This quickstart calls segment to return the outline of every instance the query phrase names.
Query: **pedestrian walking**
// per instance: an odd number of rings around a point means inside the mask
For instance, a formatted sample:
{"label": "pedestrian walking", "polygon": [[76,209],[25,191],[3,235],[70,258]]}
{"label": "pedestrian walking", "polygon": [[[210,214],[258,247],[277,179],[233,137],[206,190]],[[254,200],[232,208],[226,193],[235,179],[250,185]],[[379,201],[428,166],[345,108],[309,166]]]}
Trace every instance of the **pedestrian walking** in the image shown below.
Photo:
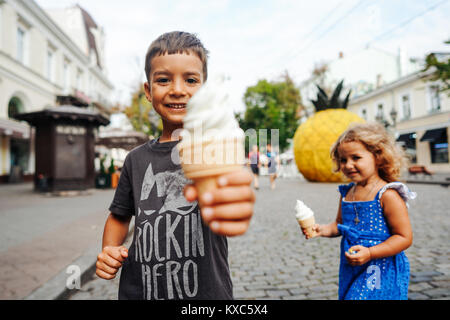
{"label": "pedestrian walking", "polygon": [[[119,182],[104,229],[102,251],[98,256],[96,274],[103,279],[113,279],[122,266],[119,288],[119,299],[233,299],[232,283],[227,259],[228,255],[227,236],[234,236],[246,232],[253,212],[254,192],[250,187],[252,178],[250,172],[244,169],[217,177],[218,190],[204,194],[204,205],[201,214],[197,202],[197,189],[192,185],[188,185],[180,165],[172,161],[173,150],[179,142],[173,131],[183,128],[183,119],[186,113],[186,104],[207,79],[207,50],[195,35],[184,32],[171,32],[162,35],[151,44],[147,53],[145,66],[147,81],[144,86],[146,96],[162,119],[163,131],[161,136],[131,151],[125,159]],[[129,250],[122,245],[128,232],[131,216],[135,217],[134,237]]]}
{"label": "pedestrian walking", "polygon": [[416,194],[410,191],[406,185],[397,181],[404,161],[403,152],[395,144],[393,139],[382,126],[373,124],[361,124],[349,129],[340,136],[330,151],[336,167],[336,171],[340,171],[353,182],[338,187],[341,195],[336,221],[326,225],[315,225],[313,229],[322,237],[335,237],[342,234],[339,277],[339,299],[360,299],[383,300],[391,299],[400,300],[407,299],[409,280],[409,262],[404,252],[412,243],[412,232],[406,200],[415,198]]}
{"label": "pedestrian walking", "polygon": [[258,146],[257,145],[253,145],[252,149],[253,150],[249,152],[248,158],[250,167],[253,174],[254,186],[254,187],[257,191],[259,188],[259,179],[260,163]]}
{"label": "pedestrian walking", "polygon": [[267,163],[270,181],[271,189],[274,190],[275,188],[275,181],[277,177],[277,172],[280,164],[279,155],[272,148],[271,144],[267,144],[267,152],[266,152],[268,160],[268,165]]}

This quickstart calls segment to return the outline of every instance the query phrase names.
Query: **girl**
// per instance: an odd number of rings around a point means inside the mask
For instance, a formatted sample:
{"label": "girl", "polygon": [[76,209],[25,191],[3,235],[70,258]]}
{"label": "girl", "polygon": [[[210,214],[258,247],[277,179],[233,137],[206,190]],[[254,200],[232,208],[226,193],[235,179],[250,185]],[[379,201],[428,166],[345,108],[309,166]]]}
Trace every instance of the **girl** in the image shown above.
{"label": "girl", "polygon": [[349,185],[339,185],[340,201],[336,221],[326,225],[314,225],[317,236],[332,237],[342,235],[339,280],[339,299],[407,299],[409,279],[409,262],[403,251],[412,244],[412,233],[406,201],[415,198],[416,194],[409,191],[405,184],[397,182],[404,162],[403,154],[382,126],[375,124],[361,124],[349,129],[340,136],[330,151],[336,167],[336,171],[340,171],[352,181]]}

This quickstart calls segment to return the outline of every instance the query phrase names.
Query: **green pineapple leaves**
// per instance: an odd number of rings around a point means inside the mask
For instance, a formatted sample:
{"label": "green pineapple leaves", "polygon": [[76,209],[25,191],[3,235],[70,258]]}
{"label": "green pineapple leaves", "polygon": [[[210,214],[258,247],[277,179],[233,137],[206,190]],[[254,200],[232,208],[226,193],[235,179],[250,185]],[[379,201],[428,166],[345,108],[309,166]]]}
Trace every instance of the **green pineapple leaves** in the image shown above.
{"label": "green pineapple leaves", "polygon": [[339,84],[338,84],[333,93],[331,99],[328,96],[324,90],[318,85],[316,85],[318,89],[317,100],[310,100],[314,105],[317,112],[324,110],[331,109],[345,109],[347,108],[351,92],[350,89],[344,100],[339,99],[343,86],[343,79]]}

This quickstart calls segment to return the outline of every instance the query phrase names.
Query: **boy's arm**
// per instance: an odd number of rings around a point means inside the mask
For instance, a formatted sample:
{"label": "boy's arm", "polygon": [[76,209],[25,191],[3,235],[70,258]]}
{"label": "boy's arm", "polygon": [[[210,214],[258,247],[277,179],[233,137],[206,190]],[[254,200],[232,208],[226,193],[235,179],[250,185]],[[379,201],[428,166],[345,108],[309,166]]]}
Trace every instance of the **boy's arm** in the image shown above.
{"label": "boy's arm", "polygon": [[124,217],[110,213],[105,224],[102,245],[102,252],[97,256],[96,271],[97,276],[109,280],[114,278],[118,270],[122,265],[122,263],[128,255],[128,251],[126,247],[122,246],[127,236],[131,217]]}
{"label": "boy's arm", "polygon": [[102,248],[105,248],[107,246],[121,246],[124,242],[128,234],[130,219],[131,221],[131,216],[127,217],[124,217],[110,213],[105,224],[102,242]]}
{"label": "boy's arm", "polygon": [[[203,194],[203,198],[198,201],[202,203],[202,208],[201,213],[204,221],[208,224],[212,231],[225,236],[236,236],[245,233],[248,229],[253,212],[255,197],[254,191],[251,187],[252,175],[249,170],[243,168],[242,170],[222,175],[217,178],[217,182],[218,188],[211,192]],[[193,201],[197,199],[197,193],[196,188],[192,185],[185,187],[185,196],[188,201]]]}

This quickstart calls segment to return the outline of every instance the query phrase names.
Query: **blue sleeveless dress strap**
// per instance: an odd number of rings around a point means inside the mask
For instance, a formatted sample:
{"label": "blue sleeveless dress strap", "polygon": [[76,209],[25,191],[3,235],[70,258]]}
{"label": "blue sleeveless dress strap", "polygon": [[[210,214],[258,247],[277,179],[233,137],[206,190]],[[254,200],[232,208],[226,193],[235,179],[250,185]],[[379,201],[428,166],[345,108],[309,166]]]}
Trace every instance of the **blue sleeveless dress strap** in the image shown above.
{"label": "blue sleeveless dress strap", "polygon": [[[339,282],[339,299],[344,300],[402,300],[407,298],[409,279],[409,262],[403,251],[395,256],[372,260],[361,266],[352,266],[346,262],[345,254],[352,246],[359,245],[366,247],[370,247],[380,244],[391,236],[390,231],[383,213],[380,201],[382,195],[388,188],[401,189],[404,194],[403,199],[411,199],[416,197],[402,183],[394,183],[388,184],[378,191],[373,200],[369,201],[346,201],[345,197],[354,183],[339,186],[339,191],[342,196],[341,209],[342,223],[338,225],[338,230],[342,236],[341,243]],[[359,222],[354,222],[357,213]]]}

